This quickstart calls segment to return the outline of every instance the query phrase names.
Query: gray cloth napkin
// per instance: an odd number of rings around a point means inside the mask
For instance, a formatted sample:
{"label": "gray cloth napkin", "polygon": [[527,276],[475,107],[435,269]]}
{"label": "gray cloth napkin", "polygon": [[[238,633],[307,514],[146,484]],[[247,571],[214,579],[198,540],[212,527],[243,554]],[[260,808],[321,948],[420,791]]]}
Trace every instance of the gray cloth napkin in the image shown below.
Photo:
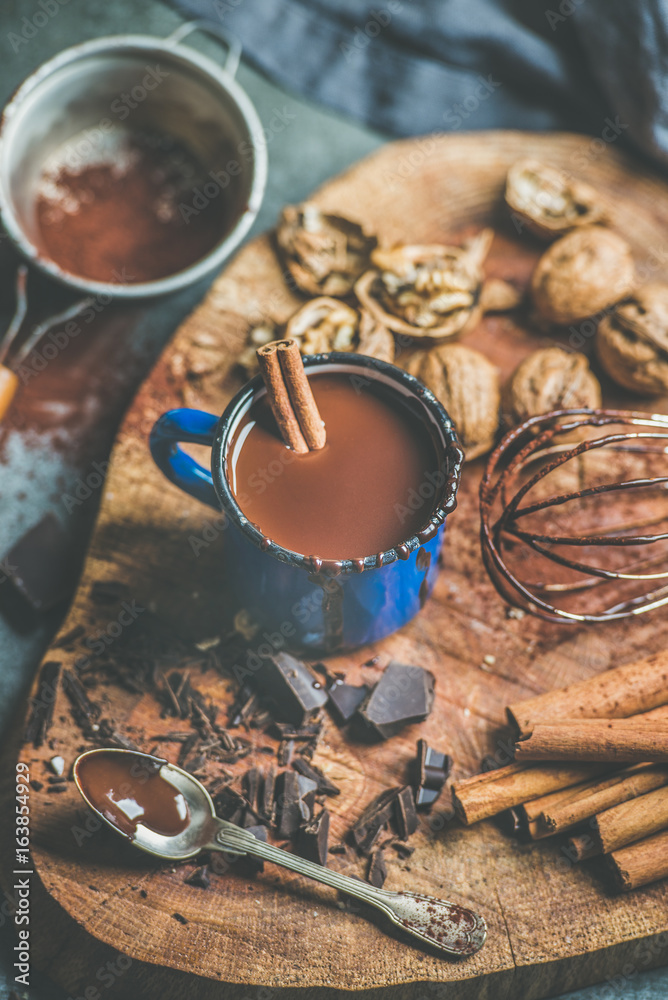
{"label": "gray cloth napkin", "polygon": [[184,15],[206,19],[239,37],[249,61],[279,84],[381,130],[400,135],[495,128],[566,129],[588,132],[606,143],[621,138],[664,163],[668,157],[668,3],[663,0],[380,0],[376,5],[353,0],[171,0]]}

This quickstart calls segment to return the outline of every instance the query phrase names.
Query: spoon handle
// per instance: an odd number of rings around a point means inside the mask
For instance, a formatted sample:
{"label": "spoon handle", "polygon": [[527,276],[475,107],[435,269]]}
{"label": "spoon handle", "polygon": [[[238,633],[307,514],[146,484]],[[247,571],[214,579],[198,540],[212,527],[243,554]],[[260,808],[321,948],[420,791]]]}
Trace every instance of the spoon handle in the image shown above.
{"label": "spoon handle", "polygon": [[484,944],[487,930],[483,917],[468,909],[430,896],[409,892],[394,892],[376,888],[368,884],[304,859],[257,839],[251,833],[219,819],[214,841],[207,847],[249,854],[277,864],[332,887],[373,906],[385,913],[394,924],[435,948],[452,955],[466,956],[475,954]]}

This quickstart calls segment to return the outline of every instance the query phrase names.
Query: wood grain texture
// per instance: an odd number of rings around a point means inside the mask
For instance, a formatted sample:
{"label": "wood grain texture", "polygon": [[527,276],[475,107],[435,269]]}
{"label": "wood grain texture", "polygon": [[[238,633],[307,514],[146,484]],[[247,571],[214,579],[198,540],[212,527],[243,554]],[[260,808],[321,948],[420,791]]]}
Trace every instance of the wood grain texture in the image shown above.
{"label": "wood grain texture", "polygon": [[[32,794],[34,957],[75,997],[95,981],[96,972],[120,953],[131,957],[130,966],[103,990],[105,1000],[121,996],[215,998],[261,997],[258,986],[271,988],[272,1000],[332,1000],[344,991],[363,991],[366,999],[405,1000],[432,994],[440,998],[539,998],[612,977],[626,964],[640,970],[667,962],[668,888],[664,882],[625,896],[609,895],[595,868],[573,866],[555,841],[519,846],[488,822],[466,829],[454,821],[446,800],[422,823],[409,861],[390,860],[387,887],[433,893],[474,907],[486,916],[489,940],[477,957],[454,963],[424,952],[339,904],[330,891],[270,867],[252,879],[232,868],[206,891],[183,884],[191,867],[159,868],[100,830],[82,838],[73,832],[83,822],[73,785],[66,794],[49,794],[46,788]],[[418,735],[454,756],[456,777],[473,774],[485,753],[507,754],[513,740],[504,728],[504,706],[668,647],[668,617],[660,612],[633,621],[585,629],[512,619],[484,574],[479,552],[476,496],[481,464],[465,469],[459,508],[449,524],[444,567],[432,598],[413,624],[376,646],[330,662],[353,682],[376,678],[390,657],[428,667],[437,676],[436,705],[429,720],[379,747],[346,740],[330,722],[314,760],[343,790],[332,804],[335,841],[377,792],[404,781]],[[298,303],[285,286],[269,235],[248,244],[214,284],[206,300],[183,325],[135,400],[119,435],[84,574],[63,632],[82,624],[86,638],[105,630],[116,612],[90,600],[93,581],[120,580],[146,613],[194,641],[218,634],[225,615],[225,532],[216,513],[175,490],[152,465],[145,441],[155,419],[171,406],[190,405],[220,413],[241,382],[232,362],[251,324],[265,318],[284,320]],[[668,188],[610,147],[599,152],[588,137],[500,132],[409,140],[388,145],[316,193],[317,204],[366,222],[387,245],[399,240],[423,243],[460,239],[490,222],[498,231],[486,271],[525,286],[541,245],[530,238],[519,240],[499,203],[507,167],[520,156],[540,157],[592,182],[610,205],[615,227],[629,239],[644,277],[665,278]],[[486,352],[505,378],[534,347],[551,342],[524,327],[521,318],[489,316],[464,341]],[[149,749],[148,736],[173,728],[150,697],[105,686],[94,692],[109,717]],[[22,749],[34,777],[44,780],[44,761],[57,751],[70,763],[84,743],[59,690],[49,746]],[[231,683],[214,672],[192,671],[191,682],[220,703],[231,699]],[[82,653],[81,639],[76,648],[51,649],[46,657],[68,663]],[[638,399],[611,394],[606,383],[606,401],[637,408]],[[13,747],[7,748],[3,800],[7,802]],[[331,857],[331,864],[349,872],[362,871],[345,858]],[[376,652],[381,658],[375,669],[360,665]],[[3,882],[9,883],[10,859],[3,857]],[[189,540],[207,539],[197,556]]]}

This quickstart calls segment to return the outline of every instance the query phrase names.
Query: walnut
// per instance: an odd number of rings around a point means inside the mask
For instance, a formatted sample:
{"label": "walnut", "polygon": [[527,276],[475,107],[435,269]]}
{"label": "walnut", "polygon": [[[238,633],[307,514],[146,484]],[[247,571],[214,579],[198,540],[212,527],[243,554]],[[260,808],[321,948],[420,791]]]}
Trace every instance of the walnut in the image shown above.
{"label": "walnut", "polygon": [[364,310],[355,309],[340,300],[323,296],[311,299],[298,309],[283,326],[263,324],[252,329],[249,336],[249,342],[237,360],[249,378],[258,372],[256,348],[282,336],[293,338],[297,341],[303,355],[335,351],[359,353],[390,362],[394,362],[395,346],[393,335],[373,317]]}
{"label": "walnut", "polygon": [[287,322],[285,336],[297,339],[302,355],[332,351],[355,352],[392,362],[395,354],[394,338],[386,328],[364,310],[359,311],[336,299],[325,297],[318,297],[304,304]]}
{"label": "walnut", "polygon": [[415,338],[427,337],[438,340],[452,337],[476,323],[482,313],[480,302],[483,281],[482,266],[493,238],[493,231],[489,229],[480,232],[463,247],[440,245],[397,246],[390,249],[375,249],[371,255],[372,269],[366,272],[354,286],[359,301],[381,322],[395,332]]}
{"label": "walnut", "polygon": [[497,369],[479,352],[459,344],[444,344],[428,350],[416,351],[403,366],[424,383],[442,404],[454,422],[466,459],[471,460],[489,451],[493,446],[499,424],[500,393]]}
{"label": "walnut", "polygon": [[580,353],[571,353],[559,347],[550,347],[532,352],[516,369],[504,393],[504,414],[511,423],[523,423],[526,419],[555,410],[581,408],[598,409],[601,405],[601,388],[597,379],[590,369],[586,356]]}
{"label": "walnut", "polygon": [[277,229],[277,241],[289,272],[299,288],[312,295],[344,297],[350,294],[356,281],[369,266],[371,252],[377,245],[377,239],[365,231],[362,226],[341,216],[324,213],[313,203],[305,203],[300,206],[288,206],[282,210]]}
{"label": "walnut", "polygon": [[540,318],[556,324],[569,324],[604,310],[630,293],[634,283],[635,272],[630,246],[614,232],[599,226],[588,226],[573,231],[552,244],[539,260],[532,276],[531,285],[532,297]]}
{"label": "walnut", "polygon": [[522,159],[513,164],[508,172],[504,199],[515,216],[519,216],[528,230],[543,238],[551,240],[581,226],[602,222],[604,218],[604,208],[595,189],[583,182],[569,177],[560,170],[545,165],[535,160]]}
{"label": "walnut", "polygon": [[610,377],[620,385],[635,392],[650,396],[668,392],[668,285],[653,283],[641,287],[627,300],[618,303],[613,312],[601,320],[597,331],[596,348],[601,365]]}

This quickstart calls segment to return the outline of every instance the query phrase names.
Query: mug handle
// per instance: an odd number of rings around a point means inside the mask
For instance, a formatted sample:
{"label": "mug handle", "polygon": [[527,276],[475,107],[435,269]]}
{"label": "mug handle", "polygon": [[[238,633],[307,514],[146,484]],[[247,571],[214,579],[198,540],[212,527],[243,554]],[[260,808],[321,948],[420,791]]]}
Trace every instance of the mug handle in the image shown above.
{"label": "mug handle", "polygon": [[220,505],[215,491],[211,472],[202,466],[178,447],[178,442],[185,442],[211,446],[213,442],[216,428],[220,418],[203,411],[187,408],[178,408],[167,412],[160,417],[153,427],[149,439],[149,445],[152,457],[158,467],[172,483],[190,495],[220,511]]}

